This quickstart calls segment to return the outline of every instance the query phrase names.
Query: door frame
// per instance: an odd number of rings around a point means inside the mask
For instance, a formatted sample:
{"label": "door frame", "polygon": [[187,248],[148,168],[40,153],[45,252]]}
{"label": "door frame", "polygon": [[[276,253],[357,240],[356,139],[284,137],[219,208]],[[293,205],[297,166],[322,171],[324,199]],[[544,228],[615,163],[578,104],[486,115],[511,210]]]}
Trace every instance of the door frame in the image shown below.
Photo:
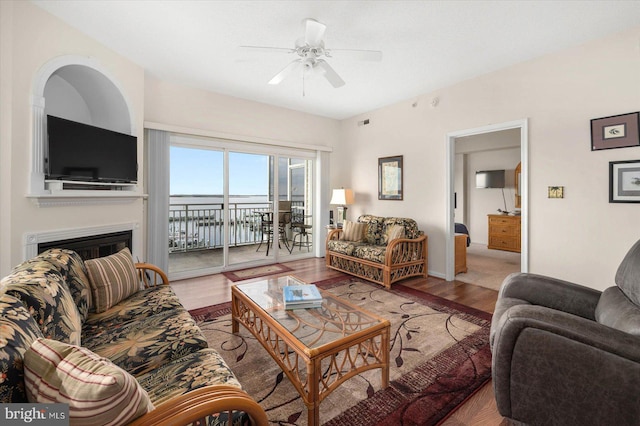
{"label": "door frame", "polygon": [[521,155],[522,170],[521,177],[521,272],[528,272],[529,267],[528,263],[528,212],[529,208],[528,195],[528,118],[518,120],[447,133],[445,142],[446,146],[446,231],[445,236],[446,242],[445,246],[446,250],[445,277],[446,281],[453,281],[455,277],[455,253],[454,234],[455,212],[454,208],[455,160],[455,142],[457,138],[512,129],[520,129]]}

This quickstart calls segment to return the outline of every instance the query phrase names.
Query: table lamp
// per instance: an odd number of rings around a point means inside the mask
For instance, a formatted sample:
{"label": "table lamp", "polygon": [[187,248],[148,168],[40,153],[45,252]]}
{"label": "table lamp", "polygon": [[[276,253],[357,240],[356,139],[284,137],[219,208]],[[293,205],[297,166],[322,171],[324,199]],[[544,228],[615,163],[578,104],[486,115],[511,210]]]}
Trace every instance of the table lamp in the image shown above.
{"label": "table lamp", "polygon": [[354,200],[353,191],[349,189],[333,189],[332,197],[330,203],[332,205],[338,205],[337,209],[338,213],[337,218],[337,224],[340,228],[345,219],[346,221],[347,205],[353,204]]}

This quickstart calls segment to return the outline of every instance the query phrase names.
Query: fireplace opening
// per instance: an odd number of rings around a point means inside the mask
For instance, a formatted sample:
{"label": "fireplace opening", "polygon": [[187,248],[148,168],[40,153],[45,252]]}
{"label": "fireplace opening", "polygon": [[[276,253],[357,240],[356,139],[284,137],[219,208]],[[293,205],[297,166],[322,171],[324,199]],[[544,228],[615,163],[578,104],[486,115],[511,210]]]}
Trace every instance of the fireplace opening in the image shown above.
{"label": "fireplace opening", "polygon": [[98,258],[114,254],[127,247],[132,251],[132,230],[91,236],[40,243],[38,245],[38,254],[52,248],[64,248],[77,252],[83,260]]}

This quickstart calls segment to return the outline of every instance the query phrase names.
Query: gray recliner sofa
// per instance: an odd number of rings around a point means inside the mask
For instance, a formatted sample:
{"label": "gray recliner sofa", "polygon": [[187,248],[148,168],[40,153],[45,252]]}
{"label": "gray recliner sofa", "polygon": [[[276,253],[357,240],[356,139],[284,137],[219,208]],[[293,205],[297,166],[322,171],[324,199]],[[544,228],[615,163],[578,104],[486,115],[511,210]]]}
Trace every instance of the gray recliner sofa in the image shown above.
{"label": "gray recliner sofa", "polygon": [[517,273],[506,278],[501,287],[492,322],[490,338],[493,357],[492,364],[493,383],[498,411],[503,416],[527,425],[581,425],[640,425],[640,240],[629,251],[618,268],[614,285],[602,292],[573,283],[535,274]]}

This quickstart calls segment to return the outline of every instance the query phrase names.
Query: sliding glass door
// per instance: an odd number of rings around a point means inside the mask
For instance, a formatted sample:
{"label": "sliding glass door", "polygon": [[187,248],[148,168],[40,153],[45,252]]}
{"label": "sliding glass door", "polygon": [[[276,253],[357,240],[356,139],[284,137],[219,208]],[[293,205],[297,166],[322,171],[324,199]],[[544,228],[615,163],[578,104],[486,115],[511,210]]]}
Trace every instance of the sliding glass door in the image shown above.
{"label": "sliding glass door", "polygon": [[200,147],[177,146],[173,145],[170,149],[170,194],[169,217],[169,273],[173,275],[188,273],[195,270],[216,268],[224,266],[224,252],[223,247],[225,223],[224,206],[224,151]]}
{"label": "sliding glass door", "polygon": [[309,159],[281,156],[279,160],[279,202],[290,211],[287,224],[283,230],[288,250],[282,257],[300,256],[312,252],[314,231],[313,222],[313,161]]}
{"label": "sliding glass door", "polygon": [[287,149],[271,146],[255,146],[250,153],[245,145],[240,149],[231,142],[177,135],[172,135],[170,157],[169,272],[173,280],[273,262],[314,255],[313,242],[314,229],[313,204],[313,168],[315,153],[287,154]]}
{"label": "sliding glass door", "polygon": [[228,257],[230,266],[249,262],[275,258],[273,243],[276,232],[273,221],[273,205],[269,198],[269,182],[273,181],[274,170],[270,166],[273,162],[273,156],[269,155],[245,153],[232,151],[228,155],[229,172],[228,187],[229,198]]}

